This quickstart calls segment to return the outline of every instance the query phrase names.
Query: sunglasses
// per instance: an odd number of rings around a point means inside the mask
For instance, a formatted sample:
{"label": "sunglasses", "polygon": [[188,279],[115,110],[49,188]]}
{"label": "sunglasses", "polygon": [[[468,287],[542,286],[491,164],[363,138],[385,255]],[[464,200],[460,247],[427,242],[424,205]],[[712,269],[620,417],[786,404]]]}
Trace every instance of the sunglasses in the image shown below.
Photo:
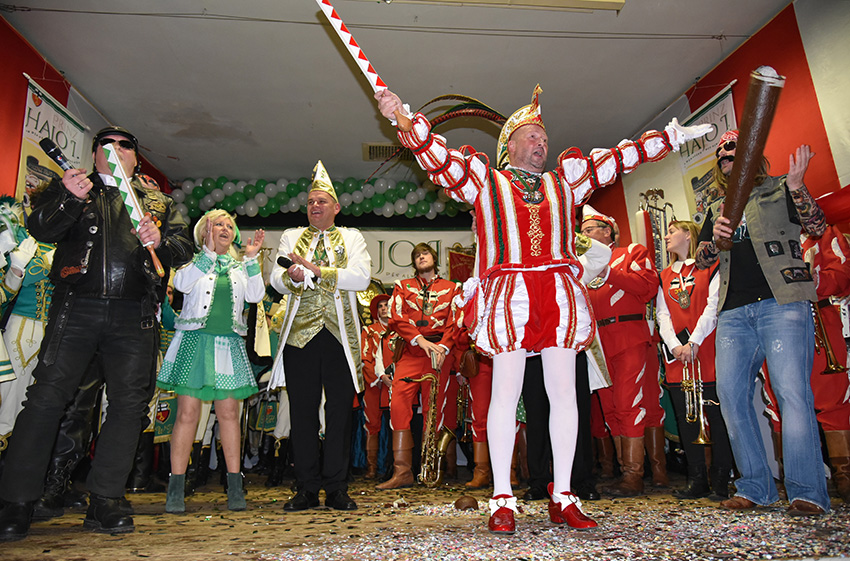
{"label": "sunglasses", "polygon": [[736,149],[736,141],[729,141],[725,142],[718,147],[716,151],[716,157],[722,149],[726,151],[726,152],[730,152]]}
{"label": "sunglasses", "polygon": [[100,146],[105,146],[109,144],[116,143],[122,148],[128,150],[135,150],[135,144],[128,140],[118,140],[110,138],[103,138],[98,141]]}

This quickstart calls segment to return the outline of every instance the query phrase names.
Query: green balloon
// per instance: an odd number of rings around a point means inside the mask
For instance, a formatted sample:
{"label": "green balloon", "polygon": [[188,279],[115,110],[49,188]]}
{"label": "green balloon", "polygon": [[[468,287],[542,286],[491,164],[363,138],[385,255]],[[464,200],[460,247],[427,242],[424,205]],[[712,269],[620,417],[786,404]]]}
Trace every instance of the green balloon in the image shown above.
{"label": "green balloon", "polygon": [[297,183],[299,188],[299,192],[306,192],[309,188],[311,184],[311,182],[308,178],[304,177],[302,177],[298,179]]}
{"label": "green balloon", "polygon": [[421,200],[416,203],[416,209],[419,214],[426,214],[430,209],[430,205],[427,201],[423,200]]}
{"label": "green balloon", "polygon": [[446,213],[449,217],[453,217],[457,215],[458,214],[458,210],[455,206],[450,207],[447,205],[446,209]]}
{"label": "green balloon", "polygon": [[264,192],[265,188],[265,187],[268,183],[268,181],[263,179],[258,179],[255,185],[259,193],[260,192]]}
{"label": "green balloon", "polygon": [[290,197],[287,192],[281,191],[276,194],[275,198],[281,208],[289,203]]}
{"label": "green balloon", "polygon": [[215,189],[216,185],[216,181],[211,178],[205,178],[202,183],[202,186],[204,190],[208,193],[212,192]]}
{"label": "green balloon", "polygon": [[364,213],[372,211],[374,207],[371,199],[365,199],[360,203]]}
{"label": "green balloon", "polygon": [[229,196],[224,199],[221,204],[224,209],[232,213],[235,209],[236,205],[232,198],[232,196]]}
{"label": "green balloon", "polygon": [[199,200],[193,196],[189,196],[184,200],[184,204],[190,209],[199,207]]}
{"label": "green balloon", "polygon": [[244,204],[247,200],[247,198],[245,194],[237,191],[231,195],[233,201],[237,204],[234,205],[237,206]]}
{"label": "green balloon", "polygon": [[192,197],[199,200],[203,198],[207,193],[203,186],[195,186],[192,192]]}
{"label": "green balloon", "polygon": [[270,214],[269,210],[265,207],[260,207],[258,211],[259,215],[263,217],[268,217]]}
{"label": "green balloon", "polygon": [[410,205],[406,211],[404,213],[407,218],[414,218],[416,215],[416,209],[415,205]]}
{"label": "green balloon", "polygon": [[342,193],[344,189],[344,186],[342,181],[337,180],[332,182],[334,188],[337,193]]}
{"label": "green balloon", "polygon": [[216,188],[220,189],[228,182],[228,178],[224,176],[220,176],[216,181]]}
{"label": "green balloon", "polygon": [[392,189],[388,189],[384,194],[386,202],[394,203],[400,197],[398,191],[394,188]]}
{"label": "green balloon", "polygon": [[298,183],[293,182],[288,184],[286,188],[286,194],[290,197],[296,197],[300,193],[301,189]]}
{"label": "green balloon", "polygon": [[428,203],[432,203],[436,201],[438,197],[437,193],[434,191],[427,191],[424,200],[428,202]]}
{"label": "green balloon", "polygon": [[270,215],[278,212],[280,207],[279,203],[278,203],[276,198],[271,198],[265,206],[269,211]]}
{"label": "green balloon", "polygon": [[244,187],[243,192],[244,196],[249,200],[254,198],[257,193],[257,189],[255,185],[252,184],[248,184]]}
{"label": "green balloon", "polygon": [[352,213],[352,209],[353,205],[351,205],[342,207],[340,212],[344,215],[348,215]]}
{"label": "green balloon", "polygon": [[357,181],[354,177],[349,177],[344,180],[343,185],[346,193],[351,193],[355,191],[357,187]]}
{"label": "green balloon", "polygon": [[385,194],[376,193],[372,196],[371,201],[373,208],[383,206],[387,200]]}
{"label": "green balloon", "polygon": [[349,206],[351,206],[351,213],[355,216],[360,216],[363,214],[363,210],[362,203],[355,203]]}
{"label": "green balloon", "polygon": [[200,208],[198,207],[190,207],[188,213],[190,218],[196,218],[200,216],[201,212]]}

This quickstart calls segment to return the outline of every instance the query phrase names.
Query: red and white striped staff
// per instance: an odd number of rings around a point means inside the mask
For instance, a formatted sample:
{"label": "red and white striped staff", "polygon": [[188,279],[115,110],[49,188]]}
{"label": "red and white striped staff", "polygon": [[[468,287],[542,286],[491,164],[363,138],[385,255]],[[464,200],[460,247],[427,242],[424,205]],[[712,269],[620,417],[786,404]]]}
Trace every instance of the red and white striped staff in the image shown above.
{"label": "red and white striped staff", "polygon": [[[375,93],[387,89],[387,87],[363,52],[359,45],[341,19],[332,5],[328,0],[315,0],[320,8],[353,58],[356,63],[367,79]],[[396,111],[395,114],[401,130],[410,130],[412,124],[408,118]]]}

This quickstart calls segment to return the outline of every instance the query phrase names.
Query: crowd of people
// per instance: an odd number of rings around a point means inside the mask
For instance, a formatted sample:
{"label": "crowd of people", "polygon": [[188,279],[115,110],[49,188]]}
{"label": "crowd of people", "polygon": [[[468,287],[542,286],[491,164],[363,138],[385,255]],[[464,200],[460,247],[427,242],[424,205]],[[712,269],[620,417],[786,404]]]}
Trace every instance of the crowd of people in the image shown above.
{"label": "crowd of people", "polygon": [[[261,229],[244,241],[233,215],[213,209],[198,219],[192,235],[170,198],[138,178],[138,141],[128,130],[111,126],[97,133],[91,146],[95,170],[70,169],[33,197],[26,228],[19,203],[0,205],[0,241],[6,274],[2,285],[4,344],[0,350],[0,436],[9,441],[0,465],[0,542],[26,538],[32,521],[61,516],[65,508],[88,505],[84,525],[98,532],[133,532],[132,506],[124,496],[135,469],[148,458],[154,391],[176,393],[177,414],[169,446],[165,513],[183,513],[199,467],[198,442],[208,432],[209,403],[215,415],[228,509],[244,511],[242,408],[258,392],[257,373],[268,370],[268,388],[279,393],[276,428],[258,446],[274,456],[267,485],[278,486],[287,467],[294,473],[293,495],[282,506],[288,513],[325,506],[345,511],[359,508],[348,492],[355,441],[365,453],[364,478],[376,481],[375,492],[407,487],[456,477],[459,436],[469,433],[467,489],[492,488],[487,529],[494,534],[514,534],[521,475],[529,482],[523,500],[547,500],[550,522],[583,531],[598,526],[582,509],[582,500],[642,495],[647,465],[652,488],[669,490],[668,459],[678,448],[687,467],[687,487],[669,491],[683,500],[714,497],[723,509],[744,510],[775,503],[783,487],[792,516],[825,515],[831,507],[822,465],[821,427],[839,498],[850,503],[850,408],[847,373],[822,374],[824,358],[815,360],[815,348],[829,347],[832,362],[847,365],[839,315],[830,298],[850,295],[850,244],[828,221],[802,181],[813,153],[804,144],[790,157],[787,176],[769,176],[766,160],[736,230],[723,215],[723,199],[710,208],[702,225],[673,219],[663,237],[671,264],[659,272],[648,248],[636,243],[620,246],[618,222],[586,204],[592,194],[644,163],[658,161],[713,130],[711,126],[683,127],[674,119],[666,128],[585,156],[575,148],[559,154],[555,169],[547,172],[548,140],[536,88],[528,104],[509,116],[499,136],[495,165],[483,154],[450,149],[422,114],[414,114],[389,89],[376,93],[379,112],[399,128],[398,137],[435,184],[473,209],[475,273],[462,284],[441,276],[439,253],[423,242],[411,250],[412,275],[370,301],[370,324],[362,326],[357,294],[371,285],[371,259],[360,231],[335,224],[341,205],[324,164],[317,162],[307,201],[307,226],[284,231],[266,285],[258,258],[266,235]],[[106,160],[105,145],[116,151],[146,214],[134,229]],[[775,480],[761,437],[753,396],[759,375],[764,378],[780,472]],[[95,405],[105,386],[104,414],[83,495],[74,497],[68,478],[91,444]],[[715,177],[722,190],[734,163],[738,133],[728,130],[717,147]],[[249,306],[275,331],[264,368],[258,368]],[[665,433],[664,391],[672,403],[678,435]],[[165,296],[167,286],[183,296],[174,312]],[[172,275],[159,276],[147,244]],[[732,239],[732,251],[719,251],[719,239]],[[268,300],[280,300],[280,313],[269,312]],[[173,339],[164,327],[166,316],[173,321]]]}

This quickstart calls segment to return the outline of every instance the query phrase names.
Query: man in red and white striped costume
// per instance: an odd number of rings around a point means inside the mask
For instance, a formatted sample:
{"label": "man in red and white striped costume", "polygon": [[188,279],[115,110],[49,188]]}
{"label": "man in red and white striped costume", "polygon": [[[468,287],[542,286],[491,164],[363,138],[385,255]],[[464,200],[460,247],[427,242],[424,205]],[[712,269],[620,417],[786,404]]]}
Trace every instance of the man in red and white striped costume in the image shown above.
{"label": "man in red and white striped costume", "polygon": [[375,94],[381,113],[395,124],[395,111],[412,119],[411,131],[399,131],[399,140],[412,151],[433,182],[441,186],[455,200],[473,205],[477,216],[476,274],[464,286],[471,335],[481,353],[494,356],[493,386],[487,430],[494,480],[494,496],[490,503],[489,531],[499,534],[514,534],[516,503],[510,484],[510,469],[515,427],[515,413],[522,387],[525,360],[528,352],[541,352],[546,386],[552,405],[550,419],[553,452],[554,490],[549,506],[550,521],[583,529],[597,526],[581,511],[579,499],[570,492],[570,473],[576,446],[577,414],[575,391],[575,354],[586,347],[595,334],[574,246],[574,206],[583,202],[597,188],[612,183],[618,174],[631,171],[644,162],[660,160],[687,140],[704,134],[712,128],[688,129],[673,123],[662,132],[648,131],[637,142],[627,141],[610,150],[595,150],[587,158],[575,147],[561,154],[555,171],[544,173],[548,152],[548,141],[538,105],[539,85],[534,91],[531,104],[516,111],[503,126],[498,142],[496,167],[492,167],[484,154],[448,149],[443,137],[431,133],[429,121],[423,114],[412,115],[397,96],[386,89]]}

